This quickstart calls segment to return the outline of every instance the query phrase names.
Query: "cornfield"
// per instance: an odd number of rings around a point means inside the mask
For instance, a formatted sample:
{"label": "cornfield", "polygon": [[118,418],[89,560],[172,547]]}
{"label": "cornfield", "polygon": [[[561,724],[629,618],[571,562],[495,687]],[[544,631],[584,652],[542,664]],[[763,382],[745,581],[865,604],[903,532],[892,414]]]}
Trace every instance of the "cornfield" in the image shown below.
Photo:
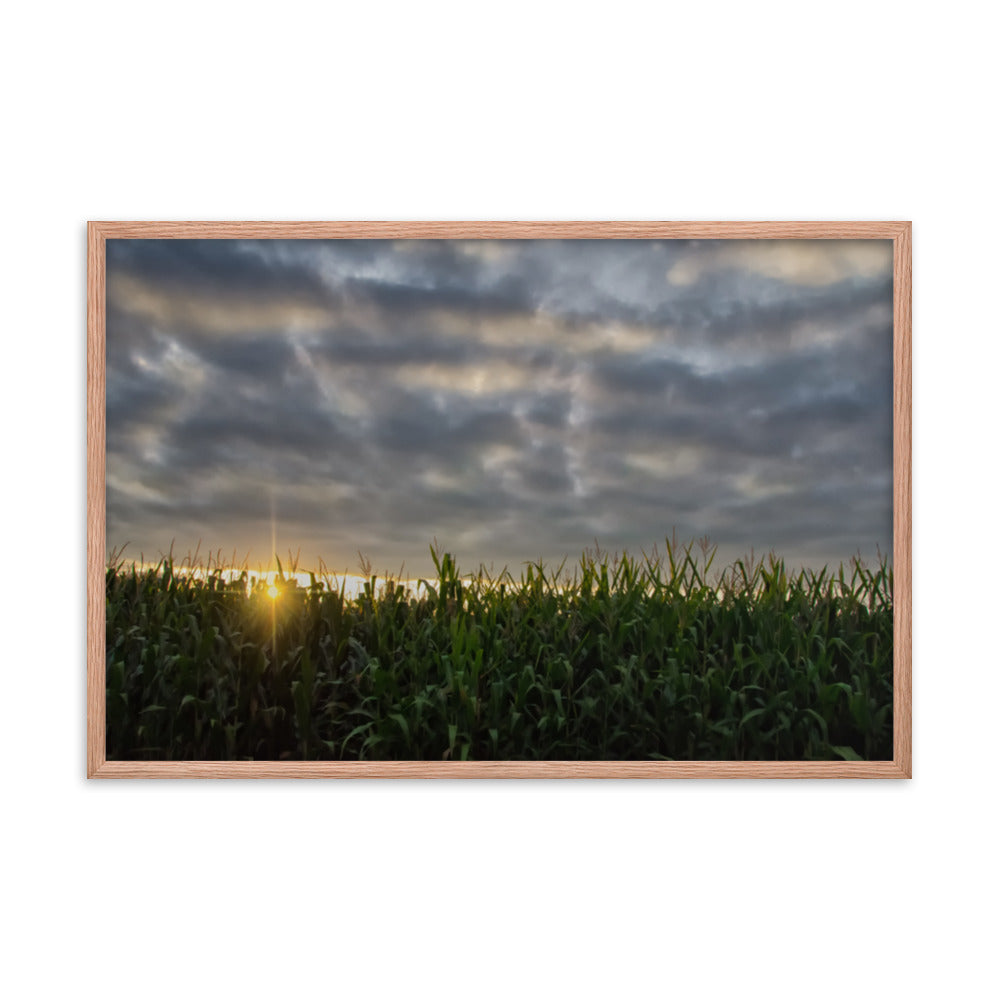
{"label": "cornfield", "polygon": [[713,576],[714,550],[668,543],[664,554],[633,556],[586,551],[572,573],[530,563],[521,574],[460,573],[451,555],[432,549],[436,576],[415,586],[369,577],[356,597],[313,573],[307,587],[280,569],[276,580],[216,568],[194,574],[166,559],[153,568],[113,560],[106,570],[107,756],[109,760],[880,760],[892,758],[892,571],[885,558],[872,570],[857,561],[835,570],[789,572],[778,557],[740,560]]}

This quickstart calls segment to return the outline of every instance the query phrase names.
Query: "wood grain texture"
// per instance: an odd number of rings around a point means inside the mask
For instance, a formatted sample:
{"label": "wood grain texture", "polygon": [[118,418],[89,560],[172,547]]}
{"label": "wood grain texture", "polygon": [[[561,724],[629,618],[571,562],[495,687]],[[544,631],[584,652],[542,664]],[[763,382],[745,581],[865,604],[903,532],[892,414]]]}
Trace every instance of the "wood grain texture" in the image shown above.
{"label": "wood grain texture", "polygon": [[521,779],[555,778],[570,779],[620,778],[636,779],[675,778],[697,779],[714,778],[746,779],[895,778],[904,776],[894,762],[744,762],[722,761],[683,762],[638,761],[456,762],[433,761],[363,762],[306,762],[284,761],[236,762],[191,761],[187,762],[106,762],[97,774],[101,777],[134,778],[348,778],[361,779],[384,778],[425,778],[448,779],[490,778]]}
{"label": "wood grain texture", "polygon": [[894,239],[906,222],[715,222],[485,221],[456,221],[260,222],[106,222],[90,223],[106,238],[179,239],[283,239],[427,238],[574,239],[781,239],[800,238],[823,239]]}
{"label": "wood grain texture", "polygon": [[106,365],[105,342],[105,238],[94,223],[88,225],[87,280],[87,483],[88,509],[87,586],[87,776],[98,774],[105,763],[106,664],[105,641],[105,514],[106,402],[105,385]]}
{"label": "wood grain texture", "polygon": [[[912,293],[911,222],[421,222],[104,222],[88,222],[87,339],[87,461],[88,493],[87,604],[87,777],[130,778],[703,778],[908,778],[912,776],[912,629],[911,460],[912,444],[911,381]],[[177,239],[487,238],[692,239],[892,239],[894,247],[893,515],[894,609],[894,757],[892,761],[848,762],[567,762],[107,762],[105,756],[105,432],[105,241],[116,238]]]}
{"label": "wood grain texture", "polygon": [[893,519],[894,547],[893,558],[894,668],[893,713],[894,760],[906,777],[912,777],[912,265],[911,224],[905,223],[894,240],[894,340],[893,363]]}

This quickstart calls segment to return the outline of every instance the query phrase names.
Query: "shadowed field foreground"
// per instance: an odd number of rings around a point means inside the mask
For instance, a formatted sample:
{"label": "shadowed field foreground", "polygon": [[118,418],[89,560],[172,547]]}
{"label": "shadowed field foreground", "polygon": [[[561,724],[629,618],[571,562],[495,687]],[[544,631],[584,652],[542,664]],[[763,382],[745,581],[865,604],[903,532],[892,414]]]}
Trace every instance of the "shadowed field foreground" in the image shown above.
{"label": "shadowed field foreground", "polygon": [[530,564],[517,580],[509,574],[460,576],[451,556],[434,553],[437,577],[412,590],[372,578],[356,598],[314,576],[308,588],[280,575],[277,583],[213,569],[194,576],[165,561],[153,569],[114,563],[107,568],[107,758],[111,760],[646,760],[884,760],[892,758],[892,572],[885,560],[873,571],[856,562],[837,571],[788,573],[780,559],[743,560],[710,577],[713,552],[668,544],[665,556],[630,557],[587,552],[571,575]]}

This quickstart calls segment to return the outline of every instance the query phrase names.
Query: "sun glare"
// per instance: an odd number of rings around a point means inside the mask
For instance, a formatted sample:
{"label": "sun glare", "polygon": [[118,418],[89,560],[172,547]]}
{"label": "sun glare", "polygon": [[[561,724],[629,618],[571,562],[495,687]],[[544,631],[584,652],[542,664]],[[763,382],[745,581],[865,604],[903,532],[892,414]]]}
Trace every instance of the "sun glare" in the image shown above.
{"label": "sun glare", "polygon": [[267,592],[271,599],[276,599],[279,595],[279,589],[274,584],[268,585]]}

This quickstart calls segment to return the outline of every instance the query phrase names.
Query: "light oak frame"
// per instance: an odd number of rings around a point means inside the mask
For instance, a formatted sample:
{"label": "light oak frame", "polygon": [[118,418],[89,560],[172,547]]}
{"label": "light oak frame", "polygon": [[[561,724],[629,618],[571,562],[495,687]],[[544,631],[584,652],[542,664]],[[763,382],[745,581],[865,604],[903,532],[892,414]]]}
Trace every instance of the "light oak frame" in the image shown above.
{"label": "light oak frame", "polygon": [[[912,680],[911,407],[912,263],[911,222],[377,222],[88,222],[87,293],[87,777],[370,778],[906,778],[912,777]],[[307,762],[285,761],[226,762],[106,761],[105,546],[106,347],[105,330],[106,240],[126,238],[165,239],[290,239],[441,238],[490,239],[892,239],[894,291],[893,396],[894,750],[892,761],[850,762],[623,761],[479,762]]]}

